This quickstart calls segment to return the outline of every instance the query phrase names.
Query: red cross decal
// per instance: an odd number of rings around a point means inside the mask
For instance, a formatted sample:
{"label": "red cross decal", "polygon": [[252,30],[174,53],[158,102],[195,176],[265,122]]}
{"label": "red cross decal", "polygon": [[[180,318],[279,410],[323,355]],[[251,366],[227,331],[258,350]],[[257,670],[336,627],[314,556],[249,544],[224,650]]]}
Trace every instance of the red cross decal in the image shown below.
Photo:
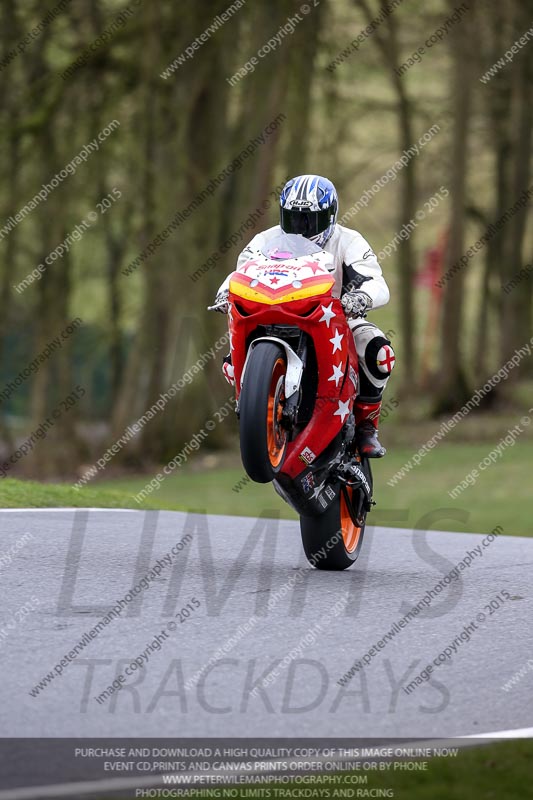
{"label": "red cross decal", "polygon": [[395,362],[395,358],[394,354],[392,350],[389,346],[384,346],[383,349],[385,352],[385,358],[382,360],[377,362],[380,367],[385,366],[387,371],[387,372],[391,372]]}

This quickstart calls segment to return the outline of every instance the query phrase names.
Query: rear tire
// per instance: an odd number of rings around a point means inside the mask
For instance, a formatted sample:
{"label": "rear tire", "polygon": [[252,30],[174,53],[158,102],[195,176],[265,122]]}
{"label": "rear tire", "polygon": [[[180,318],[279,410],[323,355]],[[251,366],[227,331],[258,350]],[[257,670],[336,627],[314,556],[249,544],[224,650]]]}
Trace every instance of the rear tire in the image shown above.
{"label": "rear tire", "polygon": [[239,402],[239,420],[241,456],[243,465],[250,478],[256,482],[265,483],[272,481],[282,468],[288,445],[288,431],[281,424],[281,420],[283,408],[285,379],[287,369],[285,351],[273,342],[260,342],[252,349],[246,367]]}
{"label": "rear tire", "polygon": [[303,546],[306,556],[312,565],[321,570],[343,570],[351,566],[356,560],[359,555],[363,541],[366,519],[366,512],[362,512],[361,519],[355,522],[353,512],[352,499],[355,493],[355,503],[357,504],[359,489],[355,490],[341,483],[338,488],[336,497],[326,511],[322,514],[310,517],[300,516],[300,526]]}

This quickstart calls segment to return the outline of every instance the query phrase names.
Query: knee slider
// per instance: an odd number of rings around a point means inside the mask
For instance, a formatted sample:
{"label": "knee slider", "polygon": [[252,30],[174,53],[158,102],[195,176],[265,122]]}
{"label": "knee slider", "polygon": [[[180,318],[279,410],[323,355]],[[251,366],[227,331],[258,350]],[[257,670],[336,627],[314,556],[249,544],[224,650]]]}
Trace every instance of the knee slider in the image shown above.
{"label": "knee slider", "polygon": [[382,380],[390,375],[395,364],[395,356],[394,351],[389,340],[381,336],[376,336],[367,346],[365,352],[365,359],[366,365],[370,373],[377,379]]}

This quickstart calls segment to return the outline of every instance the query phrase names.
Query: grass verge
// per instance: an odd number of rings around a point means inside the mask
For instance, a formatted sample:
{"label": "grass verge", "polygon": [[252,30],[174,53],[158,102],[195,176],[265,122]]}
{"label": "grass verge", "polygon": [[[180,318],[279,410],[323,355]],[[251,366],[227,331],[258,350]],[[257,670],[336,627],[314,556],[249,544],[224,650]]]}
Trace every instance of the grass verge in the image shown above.
{"label": "grass verge", "polygon": [[[406,528],[420,527],[444,530],[487,533],[500,524],[506,534],[528,536],[533,534],[533,498],[527,478],[531,463],[531,442],[519,442],[502,453],[501,460],[481,473],[479,480],[454,499],[447,494],[490,452],[490,444],[445,443],[429,453],[420,464],[393,486],[387,483],[413,454],[413,448],[392,447],[385,458],[373,462],[375,498],[378,504],[368,519],[380,524]],[[145,502],[154,507],[246,516],[256,516],[262,511],[278,512],[282,518],[297,519],[296,515],[279,497],[270,485],[261,485],[248,481],[236,457],[214,467],[209,466],[214,457],[208,456],[165,478],[159,489],[148,495]],[[109,481],[102,485],[108,488],[130,493],[132,497],[143,489],[150,480],[150,476]],[[398,511],[395,519],[383,512]],[[139,507],[133,500],[133,507]]]}
{"label": "grass verge", "polygon": [[[531,463],[531,442],[520,441],[503,451],[497,463],[480,472],[478,481],[452,500],[448,493],[486,457],[491,448],[490,444],[444,443],[428,453],[421,462],[392,487],[388,483],[413,454],[414,448],[394,445],[384,459],[373,461],[376,506],[369,518],[377,525],[486,533],[500,524],[506,534],[528,536],[533,535],[533,499],[528,479]],[[247,479],[236,455],[199,457],[165,479],[160,487],[138,504],[134,498],[151,480],[151,476],[127,477],[92,484],[77,491],[69,485],[56,485],[6,479],[0,481],[0,506],[6,508],[69,506],[77,507],[98,506],[106,508],[157,508],[255,517],[262,512],[277,514],[286,519],[297,519],[296,515],[279,497],[270,485],[255,484]]]}
{"label": "grass verge", "polygon": [[[433,758],[427,762],[427,771],[361,771],[345,775],[367,777],[367,784],[357,784],[349,782],[328,783],[317,778],[317,783],[307,784],[272,784],[270,797],[298,798],[307,796],[297,793],[304,787],[315,790],[313,797],[324,799],[338,797],[393,797],[397,800],[496,800],[527,800],[533,797],[533,786],[531,782],[531,766],[533,758],[533,740],[517,740],[509,742],[461,750],[457,756],[452,758]],[[243,787],[238,794],[239,798],[251,798],[250,789]],[[277,795],[272,791],[274,787],[286,793]]]}
{"label": "grass verge", "polygon": [[133,507],[131,496],[127,492],[96,486],[79,490],[73,489],[69,484],[45,484],[33,481],[10,479],[1,479],[0,484],[0,508],[26,508],[71,507],[82,508],[91,507],[114,508],[129,508]]}

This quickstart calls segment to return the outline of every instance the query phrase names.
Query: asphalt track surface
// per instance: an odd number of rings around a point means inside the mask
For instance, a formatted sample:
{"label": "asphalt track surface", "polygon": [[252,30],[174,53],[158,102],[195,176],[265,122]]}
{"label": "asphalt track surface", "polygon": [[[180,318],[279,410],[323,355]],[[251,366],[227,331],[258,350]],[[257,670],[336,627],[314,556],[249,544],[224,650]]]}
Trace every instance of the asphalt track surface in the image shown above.
{"label": "asphalt track surface", "polygon": [[[50,511],[1,512],[2,530],[0,553],[15,552],[1,570],[2,604],[0,628],[3,675],[0,692],[3,737],[175,736],[348,737],[450,737],[530,727],[533,719],[533,669],[507,692],[501,686],[532,658],[533,539],[500,536],[453,582],[438,594],[427,611],[413,619],[343,687],[336,682],[414,604],[484,538],[475,534],[412,531],[385,527],[368,528],[362,555],[352,568],[339,574],[313,570],[304,559],[297,522],[177,513],[175,512]],[[79,656],[33,698],[29,692],[132,586],[185,535],[186,542],[171,564],[90,642]],[[482,612],[487,618],[425,682],[408,695],[402,689]],[[161,650],[153,650],[145,667],[127,679],[127,685],[100,704],[95,698],[164,630]],[[254,695],[254,681],[278,666],[280,672]],[[503,590],[511,596],[492,613],[484,607]],[[190,602],[194,609],[182,623],[174,615]],[[227,648],[208,670],[206,664],[224,644]],[[183,686],[200,670],[204,671],[187,691]],[[30,601],[35,609],[24,615],[19,610]],[[27,533],[31,535],[20,548],[16,544]],[[250,631],[242,628],[254,618]]]}
{"label": "asphalt track surface", "polygon": [[[131,778],[88,771],[44,750],[27,755],[9,738],[160,737],[291,737],[430,740],[487,734],[533,736],[533,651],[531,647],[533,540],[503,535],[482,546],[484,535],[376,527],[368,528],[362,553],[354,567],[340,574],[314,570],[304,559],[297,522],[271,519],[267,510],[259,519],[165,512],[35,510],[1,512],[0,578],[3,590],[0,629],[2,675],[0,699],[4,767],[0,798],[88,796],[95,785],[106,796]],[[476,548],[471,564],[435,596],[428,609],[411,620],[342,687],[337,681],[419,601]],[[54,669],[114,605],[143,581],[145,585],[101,631],[63,668]],[[474,621],[477,629],[419,686],[408,694],[403,689]],[[143,651],[149,660],[105,700],[100,695]],[[507,692],[501,687],[523,667],[523,674]],[[394,518],[395,512],[374,513],[376,522]],[[55,678],[37,692],[35,687],[49,673]],[[159,634],[161,649],[151,645]],[[159,577],[150,571],[160,562]]]}

